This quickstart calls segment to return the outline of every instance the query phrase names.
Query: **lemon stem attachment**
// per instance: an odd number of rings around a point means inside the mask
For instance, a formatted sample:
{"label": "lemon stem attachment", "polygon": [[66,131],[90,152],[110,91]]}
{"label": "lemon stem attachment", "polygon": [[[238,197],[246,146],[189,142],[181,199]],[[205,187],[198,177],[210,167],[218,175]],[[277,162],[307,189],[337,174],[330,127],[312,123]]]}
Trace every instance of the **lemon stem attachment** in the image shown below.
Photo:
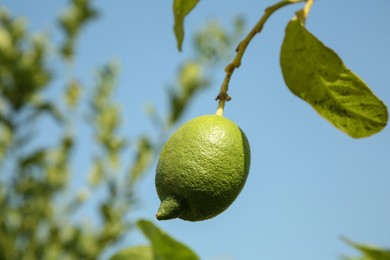
{"label": "lemon stem attachment", "polygon": [[157,220],[167,220],[176,218],[180,216],[181,210],[181,205],[179,201],[174,197],[173,196],[169,196],[164,199],[161,202],[160,206],[156,215]]}
{"label": "lemon stem attachment", "polygon": [[225,103],[224,101],[220,100],[218,104],[218,107],[215,114],[219,116],[223,116],[224,109]]}

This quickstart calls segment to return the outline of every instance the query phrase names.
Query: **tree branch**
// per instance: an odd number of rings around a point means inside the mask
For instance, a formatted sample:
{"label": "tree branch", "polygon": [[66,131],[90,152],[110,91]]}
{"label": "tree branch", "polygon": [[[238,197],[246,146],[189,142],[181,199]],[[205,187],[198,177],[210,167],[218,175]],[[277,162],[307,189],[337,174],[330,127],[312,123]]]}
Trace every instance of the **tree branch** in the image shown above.
{"label": "tree branch", "polygon": [[[271,15],[276,11],[285,6],[297,3],[304,2],[307,0],[286,0],[275,4],[266,8],[263,15],[257,23],[243,40],[239,44],[236,50],[236,55],[231,63],[226,66],[225,70],[226,74],[222,84],[218,95],[215,99],[219,101],[218,108],[216,114],[223,115],[223,113],[225,102],[230,100],[232,98],[227,94],[230,79],[235,69],[241,65],[241,61],[244,54],[249,44],[256,34],[260,33],[264,25]],[[314,0],[308,0],[308,2],[312,2]]]}

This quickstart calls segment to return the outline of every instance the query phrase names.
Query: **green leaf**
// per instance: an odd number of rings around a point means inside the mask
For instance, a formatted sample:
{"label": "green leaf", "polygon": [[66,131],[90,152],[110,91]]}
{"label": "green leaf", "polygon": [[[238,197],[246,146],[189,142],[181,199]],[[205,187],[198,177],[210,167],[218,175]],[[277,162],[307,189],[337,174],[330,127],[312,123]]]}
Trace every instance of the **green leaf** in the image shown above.
{"label": "green leaf", "polygon": [[174,30],[177,42],[177,46],[179,51],[183,50],[182,49],[182,45],[184,37],[184,19],[197,4],[200,0],[174,0],[173,6],[174,16]]}
{"label": "green leaf", "polygon": [[362,257],[354,258],[348,258],[346,259],[355,260],[390,260],[390,249],[386,249],[371,245],[358,244],[346,238],[342,238],[344,241],[361,252],[363,255]]}
{"label": "green leaf", "polygon": [[334,126],[343,131],[352,137],[357,138],[367,137],[380,131],[386,126],[388,119],[388,114],[387,109],[383,102],[376,97],[365,83],[355,74],[345,66],[343,62],[335,52],[327,47],[306,29],[298,19],[294,19],[289,22],[286,29],[286,33],[282,47],[280,61],[285,82],[289,88],[293,93],[307,102],[322,116],[331,122]]}
{"label": "green leaf", "polygon": [[145,236],[149,239],[152,245],[154,257],[155,260],[180,260],[184,259],[189,260],[198,260],[199,258],[193,251],[183,244],[179,242],[172,238],[162,230],[155,226],[152,222],[145,220],[138,220],[137,225],[141,230]]}
{"label": "green leaf", "polygon": [[134,247],[130,247],[120,251],[110,258],[110,260],[153,260],[153,252],[151,247],[149,246],[136,246]]}

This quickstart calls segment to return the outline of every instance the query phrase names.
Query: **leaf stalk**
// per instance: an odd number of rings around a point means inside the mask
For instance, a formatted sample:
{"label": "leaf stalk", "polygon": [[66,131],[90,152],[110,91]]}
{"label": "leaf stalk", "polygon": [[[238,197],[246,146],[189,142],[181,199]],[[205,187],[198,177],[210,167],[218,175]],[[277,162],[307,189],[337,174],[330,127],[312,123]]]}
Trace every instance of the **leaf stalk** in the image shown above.
{"label": "leaf stalk", "polygon": [[314,0],[306,0],[306,3],[303,9],[299,10],[296,14],[297,14],[297,16],[302,23],[303,24],[305,24],[306,20],[308,16],[312,6],[314,2]]}

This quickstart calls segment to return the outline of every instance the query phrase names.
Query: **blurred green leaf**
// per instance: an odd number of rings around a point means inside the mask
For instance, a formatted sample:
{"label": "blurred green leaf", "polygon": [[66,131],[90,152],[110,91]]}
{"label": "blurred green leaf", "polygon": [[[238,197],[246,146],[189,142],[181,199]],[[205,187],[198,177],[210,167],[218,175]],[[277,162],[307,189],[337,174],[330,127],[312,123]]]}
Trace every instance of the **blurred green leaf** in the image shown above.
{"label": "blurred green leaf", "polygon": [[[14,138],[13,134],[14,134],[11,128],[8,124],[0,124],[0,163],[1,163],[8,151],[12,143]],[[1,116],[0,117],[0,123],[2,123]]]}
{"label": "blurred green leaf", "polygon": [[381,248],[373,245],[362,244],[356,243],[346,238],[342,238],[342,240],[356,249],[360,251],[363,255],[360,257],[345,257],[346,260],[390,260],[390,249]]}
{"label": "blurred green leaf", "polygon": [[170,108],[171,114],[169,119],[169,123],[171,125],[177,121],[183,113],[189,102],[199,91],[209,86],[209,80],[203,74],[202,65],[195,61],[188,61],[181,65],[180,70],[178,74],[178,84],[180,88],[179,90],[172,88],[168,90],[170,101]]}
{"label": "blurred green leaf", "polygon": [[12,39],[8,32],[8,31],[1,27],[0,28],[0,50],[4,53],[3,55],[9,52],[12,48]]}
{"label": "blurred green leaf", "polygon": [[31,36],[26,33],[25,25],[23,20],[18,18],[14,18],[10,16],[3,11],[0,11],[0,34],[1,38],[0,43],[0,94],[8,101],[12,108],[18,111],[27,106],[38,92],[47,86],[51,79],[51,72],[47,69],[45,60],[48,50],[47,38],[42,35]]}
{"label": "blurred green leaf", "polygon": [[31,115],[31,119],[34,119],[38,117],[43,113],[46,113],[53,117],[59,123],[63,122],[64,118],[61,112],[60,111],[58,106],[49,101],[32,101],[32,103],[34,110]]}
{"label": "blurred green leaf", "polygon": [[199,258],[192,250],[183,244],[177,241],[171,237],[165,232],[154,225],[151,221],[143,220],[137,221],[137,225],[143,233],[150,241],[153,249],[154,259],[165,260],[184,260],[182,259],[191,260],[198,260]]}
{"label": "blurred green leaf", "polygon": [[152,145],[150,141],[147,137],[140,137],[138,141],[137,147],[137,151],[135,157],[134,163],[130,171],[130,180],[132,184],[134,184],[142,174],[149,166],[153,158],[153,149]]}
{"label": "blurred green leaf", "polygon": [[61,53],[65,59],[70,60],[74,57],[74,47],[76,39],[83,26],[88,22],[92,20],[98,16],[98,11],[91,6],[91,0],[71,0],[68,9],[60,16],[59,22],[60,28],[64,31],[65,35],[65,39],[62,45],[61,49]]}
{"label": "blurred green leaf", "polygon": [[130,247],[122,250],[118,252],[113,256],[109,259],[112,260],[153,260],[153,252],[151,247],[149,246],[136,246],[134,247]]}
{"label": "blurred green leaf", "polygon": [[66,103],[70,108],[74,108],[78,103],[80,99],[81,95],[81,92],[82,88],[78,81],[74,80],[72,80],[72,81],[68,83],[65,90],[64,97]]}
{"label": "blurred green leaf", "polygon": [[119,68],[118,64],[114,62],[110,62],[97,71],[97,82],[92,95],[92,99],[90,103],[91,107],[91,118],[93,122],[96,140],[104,153],[108,156],[111,166],[118,167],[120,163],[120,153],[126,146],[127,142],[125,138],[119,137],[116,133],[119,129],[122,118],[120,108],[112,98],[113,92],[116,86],[117,73]]}
{"label": "blurred green leaf", "polygon": [[179,76],[179,83],[180,85],[183,89],[183,91],[191,92],[192,90],[193,89],[197,87],[202,80],[201,79],[202,73],[202,69],[200,64],[196,62],[186,62],[182,67]]}
{"label": "blurred green leaf", "polygon": [[184,37],[184,20],[185,18],[197,4],[200,0],[174,0],[173,4],[174,20],[174,30],[177,42],[177,46],[179,51],[183,50],[182,49],[182,45]]}
{"label": "blurred green leaf", "polygon": [[94,111],[97,112],[104,110],[106,108],[107,104],[111,102],[110,98],[116,86],[117,76],[118,78],[119,65],[115,62],[112,61],[97,70],[97,81],[92,98],[91,106]]}
{"label": "blurred green leaf", "polygon": [[20,159],[19,164],[21,168],[26,168],[31,166],[35,166],[37,165],[42,166],[45,162],[45,158],[47,153],[47,149],[40,149],[36,151],[35,151],[27,156],[24,156],[26,157]]}
{"label": "blurred green leaf", "polygon": [[95,187],[99,185],[103,179],[103,178],[105,175],[105,170],[103,164],[103,163],[99,158],[95,158],[93,161],[92,166],[90,172],[88,176],[88,181],[91,186],[95,186]]}
{"label": "blurred green leaf", "polygon": [[197,57],[202,61],[206,63],[227,62],[231,59],[231,55],[233,54],[232,47],[237,43],[239,39],[242,35],[245,23],[242,17],[239,16],[234,19],[232,27],[234,29],[231,31],[227,31],[221,23],[217,20],[213,20],[209,21],[195,34],[194,41],[194,45]]}
{"label": "blurred green leaf", "polygon": [[322,116],[331,122],[334,126],[343,131],[352,137],[357,138],[367,137],[380,131],[386,126],[388,119],[388,114],[387,109],[383,102],[376,97],[365,83],[355,74],[345,66],[337,54],[332,50],[327,47],[308,31],[298,19],[293,19],[287,24],[286,32],[281,51],[280,61],[283,74],[286,84],[293,93],[307,102]]}

